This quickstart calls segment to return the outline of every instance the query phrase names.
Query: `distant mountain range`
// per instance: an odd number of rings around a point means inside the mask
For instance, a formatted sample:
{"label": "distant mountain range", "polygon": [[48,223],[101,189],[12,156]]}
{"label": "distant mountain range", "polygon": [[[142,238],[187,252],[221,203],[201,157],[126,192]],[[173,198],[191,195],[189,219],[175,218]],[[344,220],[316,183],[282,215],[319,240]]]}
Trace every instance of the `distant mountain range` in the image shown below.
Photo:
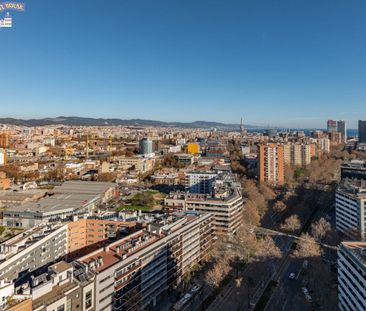
{"label": "distant mountain range", "polygon": [[[67,117],[61,116],[54,118],[30,119],[0,118],[0,124],[6,124],[31,127],[33,126],[58,125],[85,126],[106,126],[110,125],[135,126],[146,126],[169,127],[196,128],[206,128],[229,129],[239,129],[240,125],[238,124],[228,124],[217,122],[202,121],[188,122],[167,122],[151,120],[135,119],[113,119],[95,118],[73,117]],[[259,128],[261,127],[250,125],[245,125],[246,128]]]}

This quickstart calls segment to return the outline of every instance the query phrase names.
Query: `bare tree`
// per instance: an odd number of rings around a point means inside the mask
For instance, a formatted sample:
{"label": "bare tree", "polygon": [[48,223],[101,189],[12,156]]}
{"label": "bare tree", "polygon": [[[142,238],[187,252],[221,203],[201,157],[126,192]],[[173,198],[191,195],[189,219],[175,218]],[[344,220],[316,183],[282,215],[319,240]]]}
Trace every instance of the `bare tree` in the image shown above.
{"label": "bare tree", "polygon": [[215,263],[214,264],[212,268],[208,271],[205,278],[208,285],[215,288],[219,286],[221,282],[229,272],[229,264],[227,260],[223,260]]}
{"label": "bare tree", "polygon": [[273,207],[273,209],[274,211],[279,213],[284,211],[285,210],[287,206],[286,205],[283,201],[279,200],[278,202],[277,200]]}
{"label": "bare tree", "polygon": [[295,255],[299,257],[305,257],[303,258],[310,257],[315,257],[320,256],[320,247],[317,243],[313,237],[306,233],[301,235],[299,240],[297,242],[297,246],[296,250]]}
{"label": "bare tree", "polygon": [[244,208],[243,215],[243,219],[244,223],[252,225],[258,225],[260,221],[260,216],[258,210],[256,206],[252,201],[248,200],[245,205]]}
{"label": "bare tree", "polygon": [[280,250],[276,245],[271,237],[265,237],[265,238],[258,241],[258,244],[257,249],[255,254],[255,258],[262,261],[270,259],[279,258],[283,255],[282,254]]}
{"label": "bare tree", "polygon": [[236,234],[229,242],[231,242],[231,247],[234,252],[235,256],[240,260],[247,262],[249,262],[252,256],[256,253],[258,246],[258,241],[254,232],[247,227],[241,226],[238,230]]}
{"label": "bare tree", "polygon": [[331,230],[331,224],[323,218],[320,218],[316,223],[312,224],[312,228],[311,232],[313,237],[317,240],[321,241]]}
{"label": "bare tree", "polygon": [[299,218],[298,215],[292,215],[286,219],[284,223],[281,227],[283,230],[293,232],[300,229],[301,227],[301,223]]}

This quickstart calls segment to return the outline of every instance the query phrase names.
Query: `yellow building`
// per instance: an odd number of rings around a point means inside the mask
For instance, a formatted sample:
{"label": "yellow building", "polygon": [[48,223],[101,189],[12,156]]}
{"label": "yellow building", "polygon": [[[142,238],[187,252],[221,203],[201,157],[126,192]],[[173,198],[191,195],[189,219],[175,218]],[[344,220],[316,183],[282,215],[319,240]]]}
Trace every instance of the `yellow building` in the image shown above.
{"label": "yellow building", "polygon": [[200,152],[200,148],[198,143],[188,143],[187,146],[187,152],[190,154],[198,154]]}

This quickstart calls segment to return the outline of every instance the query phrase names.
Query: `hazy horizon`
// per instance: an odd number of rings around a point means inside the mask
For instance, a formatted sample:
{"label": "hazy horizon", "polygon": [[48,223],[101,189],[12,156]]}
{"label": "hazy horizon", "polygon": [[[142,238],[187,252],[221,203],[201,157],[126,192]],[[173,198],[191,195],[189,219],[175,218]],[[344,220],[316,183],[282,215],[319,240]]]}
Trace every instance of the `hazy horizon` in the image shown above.
{"label": "hazy horizon", "polygon": [[247,123],[262,126],[325,128],[327,119],[346,119],[349,128],[357,128],[357,119],[366,119],[366,70],[365,2],[319,1],[296,2],[288,0],[277,1],[183,1],[111,1],[107,4],[99,1],[77,1],[49,2],[36,0],[26,3],[26,12],[11,12],[14,27],[0,30],[1,43],[2,76],[0,87],[1,117],[32,118],[72,115],[101,118],[115,117],[190,122],[197,120],[210,120],[226,123],[239,123],[241,116]]}

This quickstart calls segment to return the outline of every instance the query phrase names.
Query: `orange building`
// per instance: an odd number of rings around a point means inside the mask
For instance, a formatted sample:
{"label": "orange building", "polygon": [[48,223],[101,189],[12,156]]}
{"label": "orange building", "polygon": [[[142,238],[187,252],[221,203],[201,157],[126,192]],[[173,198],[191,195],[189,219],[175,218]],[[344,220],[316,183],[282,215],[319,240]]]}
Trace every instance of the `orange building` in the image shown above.
{"label": "orange building", "polygon": [[136,224],[133,222],[128,222],[111,220],[89,219],[82,219],[77,221],[69,223],[68,226],[68,253],[71,253],[89,246],[95,245],[103,241],[105,241],[111,238],[118,237],[119,233],[122,228],[128,228],[135,227]]}
{"label": "orange building", "polygon": [[8,177],[7,179],[5,172],[0,171],[0,189],[6,190],[7,189],[11,188],[11,181]]}
{"label": "orange building", "polygon": [[7,133],[1,133],[0,136],[0,148],[8,148],[9,146],[9,134]]}
{"label": "orange building", "polygon": [[259,153],[258,157],[259,165],[259,181],[267,183],[275,186],[284,185],[284,149],[283,145],[277,144],[263,144],[259,145]]}
{"label": "orange building", "polygon": [[200,148],[198,143],[188,143],[187,146],[187,152],[190,154],[198,154],[200,152]]}

